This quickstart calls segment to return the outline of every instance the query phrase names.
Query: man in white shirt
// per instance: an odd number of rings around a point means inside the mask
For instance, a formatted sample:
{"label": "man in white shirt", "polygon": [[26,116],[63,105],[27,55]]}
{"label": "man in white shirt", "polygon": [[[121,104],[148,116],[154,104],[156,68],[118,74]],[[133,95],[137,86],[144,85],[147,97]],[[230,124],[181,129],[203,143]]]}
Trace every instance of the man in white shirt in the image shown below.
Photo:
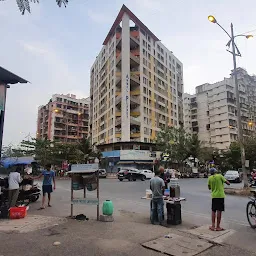
{"label": "man in white shirt", "polygon": [[9,185],[9,193],[8,197],[9,201],[9,207],[15,207],[17,199],[18,199],[19,191],[19,187],[21,182],[21,178],[20,174],[21,168],[17,166],[16,171],[10,172],[8,181]]}

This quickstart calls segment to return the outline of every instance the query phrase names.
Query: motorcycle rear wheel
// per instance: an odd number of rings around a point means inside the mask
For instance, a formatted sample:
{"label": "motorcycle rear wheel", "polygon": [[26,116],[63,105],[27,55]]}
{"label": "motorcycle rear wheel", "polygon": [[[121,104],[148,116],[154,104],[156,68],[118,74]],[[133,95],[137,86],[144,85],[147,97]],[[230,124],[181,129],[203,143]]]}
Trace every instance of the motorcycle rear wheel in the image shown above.
{"label": "motorcycle rear wheel", "polygon": [[39,199],[39,195],[35,196],[32,196],[30,200],[33,204],[35,202]]}
{"label": "motorcycle rear wheel", "polygon": [[246,208],[247,214],[247,218],[250,225],[254,230],[256,227],[256,206],[254,202],[250,201],[249,201],[247,205],[247,210]]}

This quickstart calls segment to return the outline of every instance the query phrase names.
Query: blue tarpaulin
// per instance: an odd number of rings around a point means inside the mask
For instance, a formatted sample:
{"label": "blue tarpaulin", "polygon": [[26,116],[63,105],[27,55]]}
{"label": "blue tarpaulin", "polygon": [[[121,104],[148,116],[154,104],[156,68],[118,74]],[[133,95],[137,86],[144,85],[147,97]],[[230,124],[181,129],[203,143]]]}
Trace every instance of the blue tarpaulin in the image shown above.
{"label": "blue tarpaulin", "polygon": [[2,159],[1,163],[4,168],[8,168],[15,165],[28,165],[34,162],[37,162],[33,159],[35,158],[31,156],[27,156],[25,157],[13,157]]}

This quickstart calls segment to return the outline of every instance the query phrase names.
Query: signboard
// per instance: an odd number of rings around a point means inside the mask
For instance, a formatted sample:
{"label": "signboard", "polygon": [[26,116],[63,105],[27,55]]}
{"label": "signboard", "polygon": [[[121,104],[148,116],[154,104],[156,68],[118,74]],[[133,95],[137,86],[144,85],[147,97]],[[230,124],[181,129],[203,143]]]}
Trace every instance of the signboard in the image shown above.
{"label": "signboard", "polygon": [[94,205],[99,205],[99,199],[95,198],[80,198],[82,199],[78,198],[77,199],[73,198],[75,199],[71,200],[71,204],[79,204]]}
{"label": "signboard", "polygon": [[152,152],[148,150],[121,150],[120,153],[120,160],[151,160],[153,161],[154,159],[159,157],[160,159],[160,152]]}
{"label": "signboard", "polygon": [[126,105],[126,116],[128,120],[129,117],[129,107],[130,109],[129,102],[129,95],[130,91],[129,80],[129,76],[127,73],[126,78],[126,95],[125,99]]}
{"label": "signboard", "polygon": [[249,168],[250,164],[249,166],[249,160],[245,160],[245,167],[248,168]]}
{"label": "signboard", "polygon": [[92,164],[83,164],[71,165],[71,171],[68,173],[85,173],[96,172],[99,168],[99,164],[95,164],[96,163]]}

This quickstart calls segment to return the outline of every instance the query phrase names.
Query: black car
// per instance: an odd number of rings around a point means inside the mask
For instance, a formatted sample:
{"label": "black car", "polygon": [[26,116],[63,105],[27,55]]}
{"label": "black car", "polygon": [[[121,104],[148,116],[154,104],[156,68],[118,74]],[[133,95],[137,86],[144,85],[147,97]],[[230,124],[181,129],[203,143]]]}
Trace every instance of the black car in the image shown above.
{"label": "black car", "polygon": [[144,174],[140,173],[140,171],[136,169],[124,168],[120,170],[117,174],[119,180],[122,181],[125,179],[128,179],[130,181],[136,181],[138,179],[144,181],[146,180],[146,176]]}

